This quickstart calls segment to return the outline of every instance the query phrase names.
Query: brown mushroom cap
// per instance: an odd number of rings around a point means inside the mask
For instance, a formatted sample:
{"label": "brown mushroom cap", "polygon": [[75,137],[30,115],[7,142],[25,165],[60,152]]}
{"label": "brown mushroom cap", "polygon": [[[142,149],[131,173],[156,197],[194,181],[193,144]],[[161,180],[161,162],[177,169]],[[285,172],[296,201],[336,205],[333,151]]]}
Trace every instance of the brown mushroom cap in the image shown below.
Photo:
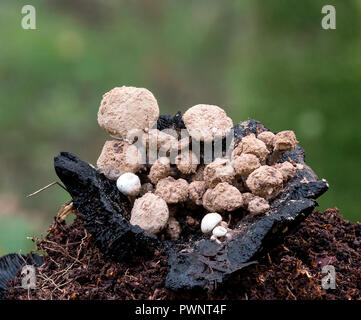
{"label": "brown mushroom cap", "polygon": [[229,160],[221,158],[217,158],[211,163],[206,166],[203,172],[203,176],[207,187],[211,188],[215,187],[218,183],[225,182],[232,184],[235,178],[235,171]]}
{"label": "brown mushroom cap", "polygon": [[169,204],[172,204],[184,202],[188,199],[188,184],[186,180],[182,179],[177,179],[177,180],[172,177],[168,177],[160,180],[157,184],[155,193],[163,199]]}
{"label": "brown mushroom cap", "polygon": [[204,208],[210,212],[216,212],[233,211],[239,208],[243,205],[243,200],[242,195],[239,190],[235,187],[225,182],[219,184],[213,189],[208,189],[205,193],[203,197],[203,204]]}
{"label": "brown mushroom cap", "polygon": [[256,196],[254,199],[249,202],[248,207],[248,211],[250,211],[250,213],[257,214],[259,214],[264,213],[269,210],[270,206],[268,202],[268,201],[261,197]]}
{"label": "brown mushroom cap", "polygon": [[151,234],[156,234],[160,232],[167,224],[169,217],[169,212],[168,207],[165,201],[160,197],[152,193],[147,193],[143,196],[135,200],[134,205],[131,212],[131,216],[130,223],[133,225],[137,225],[141,228],[147,232]]}
{"label": "brown mushroom cap", "polygon": [[175,158],[175,162],[179,171],[184,174],[186,175],[194,173],[196,173],[199,162],[198,157],[191,151],[186,151],[181,153]]}
{"label": "brown mushroom cap", "polygon": [[268,148],[270,148],[274,146],[274,144],[275,134],[270,131],[265,131],[258,134],[257,139],[258,139],[264,142]]}
{"label": "brown mushroom cap", "polygon": [[251,190],[253,194],[268,199],[274,198],[276,196],[282,191],[283,185],[283,176],[281,172],[275,168],[270,166],[264,165],[252,172],[248,177],[246,181],[247,186]]}
{"label": "brown mushroom cap", "polygon": [[287,131],[282,131],[276,134],[275,138],[274,139],[274,150],[277,151],[283,152],[287,151],[291,151],[295,149],[297,145],[298,141],[297,142],[296,136],[294,132],[289,130],[285,130]]}
{"label": "brown mushroom cap", "polygon": [[296,173],[296,169],[290,162],[286,161],[284,162],[275,164],[274,167],[281,172],[283,176],[283,180],[286,181],[294,177]]}
{"label": "brown mushroom cap", "polygon": [[[266,144],[262,141],[256,138],[254,134],[250,134],[250,135],[243,137],[240,143],[240,147],[239,148],[243,151],[240,151],[244,154],[252,154],[256,156],[260,159],[261,163],[264,163],[266,159],[270,152],[267,148]],[[232,153],[235,154],[235,151]]]}
{"label": "brown mushroom cap", "polygon": [[159,157],[155,162],[150,169],[149,176],[150,181],[154,184],[158,183],[158,181],[164,178],[165,178],[171,174],[170,160],[166,157]]}
{"label": "brown mushroom cap", "polygon": [[223,138],[230,131],[233,126],[232,120],[226,114],[224,110],[217,106],[204,104],[200,104],[194,106],[190,108],[185,112],[183,116],[183,120],[188,131],[191,136],[195,139],[199,141],[210,142],[217,138]]}
{"label": "brown mushroom cap", "polygon": [[104,145],[101,153],[97,161],[97,165],[99,169],[107,178],[111,180],[115,180],[121,175],[127,172],[136,173],[142,166],[142,156],[136,146],[129,143],[125,141],[114,140],[110,141],[106,141]]}
{"label": "brown mushroom cap", "polygon": [[150,129],[148,132],[143,134],[142,139],[142,143],[148,148],[152,147],[157,149],[157,150],[161,149],[165,151],[170,150],[172,146],[177,140],[176,138],[175,138],[171,135],[157,129]]}
{"label": "brown mushroom cap", "polygon": [[104,94],[98,113],[98,124],[104,129],[113,137],[120,137],[127,138],[129,133],[133,130],[144,130],[153,126],[156,122],[159,116],[159,109],[157,101],[151,92],[144,88],[129,87],[124,86],[120,87],[117,87]]}
{"label": "brown mushroom cap", "polygon": [[241,154],[241,155],[235,158],[232,162],[233,166],[237,175],[246,176],[261,166],[260,162],[257,156],[256,156],[252,154]]}

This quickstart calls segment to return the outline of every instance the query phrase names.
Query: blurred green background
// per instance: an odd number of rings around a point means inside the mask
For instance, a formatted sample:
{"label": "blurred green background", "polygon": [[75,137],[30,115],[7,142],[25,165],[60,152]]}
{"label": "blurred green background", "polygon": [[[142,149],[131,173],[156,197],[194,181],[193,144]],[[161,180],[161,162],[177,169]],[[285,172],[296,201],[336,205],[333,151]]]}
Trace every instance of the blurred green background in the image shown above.
{"label": "blurred green background", "polygon": [[[321,178],[327,178],[331,189],[319,200],[321,208],[338,207],[346,218],[354,221],[361,220],[359,211],[361,188],[360,160],[361,150],[360,104],[361,100],[361,1],[275,0],[205,1],[167,0],[162,1],[70,0],[36,1],[2,0],[0,6],[0,169],[0,255],[10,252],[26,252],[34,246],[26,237],[43,233],[60,207],[70,197],[60,187],[53,187],[31,198],[25,196],[57,179],[53,167],[53,157],[61,151],[71,151],[91,163],[95,163],[107,136],[97,125],[96,115],[102,94],[116,86],[129,85],[149,88],[158,100],[162,113],[174,113],[199,103],[215,104],[223,107],[236,123],[247,118],[258,119],[274,131],[292,129],[307,152],[307,162]],[[33,4],[37,11],[37,30],[22,30],[21,25],[21,8],[26,4]],[[321,8],[327,4],[335,5],[337,13],[337,30],[323,30],[321,26]]]}

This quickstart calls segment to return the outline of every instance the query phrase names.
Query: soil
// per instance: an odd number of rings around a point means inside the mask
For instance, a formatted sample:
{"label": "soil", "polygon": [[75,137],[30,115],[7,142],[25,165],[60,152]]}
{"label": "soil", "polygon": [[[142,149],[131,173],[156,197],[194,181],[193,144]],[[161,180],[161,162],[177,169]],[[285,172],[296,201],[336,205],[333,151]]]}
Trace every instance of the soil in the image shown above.
{"label": "soil", "polygon": [[[226,299],[230,300],[241,299],[285,299],[289,300],[304,299],[324,299],[361,300],[361,224],[345,221],[336,209],[329,209],[322,213],[315,211],[285,238],[283,242],[258,259],[258,263],[241,270],[213,292],[201,291],[172,292],[165,288],[165,278],[167,274],[167,255],[157,250],[152,260],[133,258],[130,262],[122,263],[104,260],[89,233],[85,230],[83,221],[78,217],[72,225],[55,222],[46,238],[37,242],[38,249],[45,253],[45,264],[37,270],[37,289],[30,292],[17,288],[21,281],[19,276],[9,284],[8,298],[21,300],[30,299],[156,299],[164,300],[171,299]],[[326,276],[320,271],[325,264],[334,266],[336,273],[336,289],[324,290],[321,285],[322,278]]]}

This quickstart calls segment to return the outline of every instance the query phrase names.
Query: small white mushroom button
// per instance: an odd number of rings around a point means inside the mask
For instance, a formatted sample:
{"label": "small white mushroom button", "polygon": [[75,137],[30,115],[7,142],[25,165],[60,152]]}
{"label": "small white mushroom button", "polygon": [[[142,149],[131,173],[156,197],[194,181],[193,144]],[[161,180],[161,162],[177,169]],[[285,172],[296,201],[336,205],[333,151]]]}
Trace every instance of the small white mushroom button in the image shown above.
{"label": "small white mushroom button", "polygon": [[207,213],[203,218],[201,222],[201,231],[204,233],[208,233],[212,231],[222,220],[222,216],[220,214],[216,213]]}
{"label": "small white mushroom button", "polygon": [[226,235],[228,231],[225,227],[221,226],[218,226],[213,229],[212,234],[217,237],[222,237]]}
{"label": "small white mushroom button", "polygon": [[138,195],[141,189],[141,183],[139,178],[136,174],[128,172],[123,174],[117,179],[117,187],[120,192],[127,196],[134,197]]}

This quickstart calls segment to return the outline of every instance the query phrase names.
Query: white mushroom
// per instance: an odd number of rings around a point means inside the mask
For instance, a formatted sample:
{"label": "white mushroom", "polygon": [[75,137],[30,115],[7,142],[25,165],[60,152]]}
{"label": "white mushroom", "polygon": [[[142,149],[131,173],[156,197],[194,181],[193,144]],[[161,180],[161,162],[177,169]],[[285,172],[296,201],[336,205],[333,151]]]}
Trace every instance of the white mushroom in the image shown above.
{"label": "white mushroom", "polygon": [[141,183],[139,178],[136,174],[129,172],[122,174],[117,180],[117,186],[118,190],[124,194],[124,195],[133,197],[138,195],[140,191],[141,187]]}
{"label": "white mushroom", "polygon": [[210,239],[212,241],[217,242],[215,243],[221,244],[221,242],[218,238],[217,236],[213,235],[212,235]]}
{"label": "white mushroom", "polygon": [[204,233],[208,233],[212,231],[222,220],[222,216],[220,214],[216,213],[207,213],[203,218],[201,222],[201,231]]}
{"label": "white mushroom", "polygon": [[212,234],[215,235],[217,237],[222,237],[226,235],[228,231],[225,227],[221,226],[217,226],[213,229]]}

